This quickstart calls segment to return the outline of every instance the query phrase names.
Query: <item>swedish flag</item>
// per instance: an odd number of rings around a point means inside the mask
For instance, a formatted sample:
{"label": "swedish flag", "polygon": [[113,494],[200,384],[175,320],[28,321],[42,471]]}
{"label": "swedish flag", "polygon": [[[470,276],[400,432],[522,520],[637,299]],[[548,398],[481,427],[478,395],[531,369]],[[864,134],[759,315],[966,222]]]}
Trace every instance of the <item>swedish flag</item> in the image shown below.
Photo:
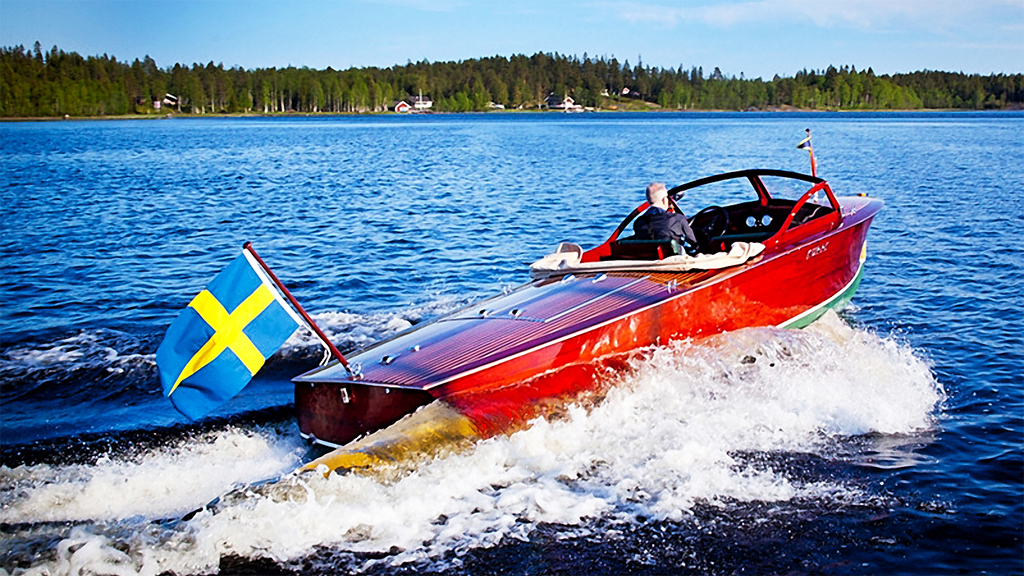
{"label": "swedish flag", "polygon": [[211,281],[174,320],[156,354],[156,360],[164,393],[180,412],[191,419],[197,419],[221,405],[244,388],[269,357],[293,334],[301,321],[247,250]]}
{"label": "swedish flag", "polygon": [[798,149],[806,149],[809,154],[809,158],[811,166],[811,174],[816,177],[816,160],[814,154],[813,146],[811,142],[811,131],[808,127],[805,131],[807,135],[797,146]]}

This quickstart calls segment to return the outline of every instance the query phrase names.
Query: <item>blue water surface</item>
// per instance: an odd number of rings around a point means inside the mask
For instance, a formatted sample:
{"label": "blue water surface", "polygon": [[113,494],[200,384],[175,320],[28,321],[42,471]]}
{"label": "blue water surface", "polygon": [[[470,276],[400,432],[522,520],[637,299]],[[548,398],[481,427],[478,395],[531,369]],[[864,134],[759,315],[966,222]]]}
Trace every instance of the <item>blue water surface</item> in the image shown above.
{"label": "blue water surface", "polygon": [[[666,181],[670,186],[720,172],[755,167],[807,171],[807,155],[794,146],[812,127],[819,172],[839,195],[868,194],[887,203],[871,227],[864,280],[845,318],[859,328],[904,343],[925,359],[947,396],[927,437],[893,438],[871,435],[851,441],[868,451],[913,444],[910,464],[870,467],[806,461],[804,473],[865,484],[883,504],[845,509],[809,507],[782,523],[754,504],[704,513],[706,522],[640,526],[620,540],[563,539],[557,526],[545,526],[524,542],[516,540],[467,554],[463,573],[910,573],[1024,573],[1024,346],[1021,341],[1024,210],[1024,112],[985,113],[785,113],[505,114],[24,122],[0,124],[0,387],[0,435],[4,467],[61,462],[62,448],[102,440],[113,453],[123,438],[177,438],[195,430],[160,395],[151,357],[171,320],[248,241],[346,350],[452,308],[527,281],[526,266],[564,240],[594,246],[640,201],[647,182]],[[315,364],[319,354],[312,345],[276,361],[234,402],[213,415],[213,422],[280,417],[291,401],[290,376]],[[687,197],[682,208],[690,214],[722,199]],[[705,562],[680,564],[679,551],[706,550]],[[655,560],[641,565],[621,560],[643,549]],[[15,556],[0,556],[0,567],[21,566]],[[240,571],[259,571],[260,564],[241,563]],[[383,574],[407,569],[376,567]]]}

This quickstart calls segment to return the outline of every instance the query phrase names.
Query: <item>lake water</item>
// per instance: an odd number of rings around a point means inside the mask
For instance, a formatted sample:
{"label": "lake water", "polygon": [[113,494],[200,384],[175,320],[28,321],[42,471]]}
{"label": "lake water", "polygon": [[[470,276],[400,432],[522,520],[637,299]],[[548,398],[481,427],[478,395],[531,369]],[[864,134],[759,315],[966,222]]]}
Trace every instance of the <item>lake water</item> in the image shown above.
{"label": "lake water", "polygon": [[[0,573],[65,574],[137,573],[598,574],[1007,574],[1024,572],[1024,347],[1021,342],[1024,211],[1024,113],[1011,113],[466,115],[0,123],[1,276],[0,281]],[[291,415],[292,376],[317,364],[320,353],[310,338],[294,336],[240,396],[201,422],[189,423],[160,395],[153,355],[170,321],[249,240],[341,349],[353,349],[527,280],[526,266],[565,239],[594,246],[639,202],[648,181],[678,183],[724,171],[760,167],[807,171],[807,155],[794,146],[812,127],[820,173],[840,196],[865,193],[887,202],[871,228],[865,277],[850,307],[801,331],[755,329],[662,347],[630,372],[614,376],[610,393],[598,404],[568,407],[560,417],[429,462],[402,477],[383,480],[353,475],[291,481],[275,494],[240,495],[186,521],[172,521],[238,485],[289,472],[307,453]],[[686,198],[682,208],[692,214],[716,198]]]}

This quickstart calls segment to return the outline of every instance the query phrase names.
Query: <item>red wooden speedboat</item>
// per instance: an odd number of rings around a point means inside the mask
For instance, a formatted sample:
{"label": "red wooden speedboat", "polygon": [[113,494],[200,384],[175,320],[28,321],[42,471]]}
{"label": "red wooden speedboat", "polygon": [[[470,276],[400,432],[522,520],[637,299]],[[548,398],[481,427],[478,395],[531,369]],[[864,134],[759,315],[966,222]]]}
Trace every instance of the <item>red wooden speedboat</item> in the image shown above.
{"label": "red wooden speedboat", "polygon": [[468,418],[481,436],[505,429],[510,422],[532,416],[545,401],[592,388],[603,370],[619,367],[637,350],[666,342],[755,326],[803,327],[853,295],[861,279],[869,224],[884,203],[861,196],[837,198],[823,179],[791,172],[760,169],[720,174],[678,186],[668,191],[674,204],[685,192],[742,203],[706,208],[690,219],[701,245],[688,251],[676,244],[620,238],[632,220],[647,208],[646,202],[633,211],[604,243],[587,251],[569,243],[530,267],[535,280],[510,291],[363,349],[350,357],[350,364],[362,367],[353,374],[336,361],[294,378],[299,428],[304,436],[325,445],[342,446],[367,433],[386,427],[422,406],[440,398]]}

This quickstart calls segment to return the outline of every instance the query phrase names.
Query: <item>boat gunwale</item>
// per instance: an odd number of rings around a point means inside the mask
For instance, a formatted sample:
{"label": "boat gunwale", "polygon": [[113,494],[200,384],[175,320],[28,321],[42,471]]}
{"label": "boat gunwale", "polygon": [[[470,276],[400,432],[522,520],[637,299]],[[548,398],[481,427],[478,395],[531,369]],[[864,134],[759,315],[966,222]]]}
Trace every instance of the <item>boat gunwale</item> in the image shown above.
{"label": "boat gunwale", "polygon": [[[551,333],[550,338],[540,337],[538,342],[523,350],[456,373],[434,382],[420,386],[402,385],[363,379],[356,380],[351,378],[314,379],[315,374],[338,365],[336,361],[302,374],[292,379],[295,383],[362,385],[414,390],[429,391],[459,379],[562,342],[676,300],[693,292],[728,280],[751,269],[777,260],[869,221],[879,212],[884,203],[879,199],[862,196],[844,196],[837,199],[857,202],[858,209],[848,215],[843,214],[839,225],[834,228],[803,238],[781,250],[772,250],[770,254],[762,254],[744,263],[715,271],[707,276],[686,285],[675,286],[677,292],[657,301],[623,313],[594,324],[590,324],[566,334]],[[472,303],[444,317],[423,325],[414,327],[358,351],[358,355],[436,322],[460,320],[484,320],[476,318],[452,318],[466,310],[534,285],[537,281],[521,284],[510,292],[494,296],[485,300]],[[786,326],[834,301],[848,290],[857,280],[863,270],[864,261],[860,261],[854,277],[834,294],[797,315],[775,326],[780,327]],[[661,272],[666,275],[687,274],[691,271]],[[876,206],[874,210],[865,213],[863,208],[872,205]],[[642,271],[630,271],[639,275]]]}

